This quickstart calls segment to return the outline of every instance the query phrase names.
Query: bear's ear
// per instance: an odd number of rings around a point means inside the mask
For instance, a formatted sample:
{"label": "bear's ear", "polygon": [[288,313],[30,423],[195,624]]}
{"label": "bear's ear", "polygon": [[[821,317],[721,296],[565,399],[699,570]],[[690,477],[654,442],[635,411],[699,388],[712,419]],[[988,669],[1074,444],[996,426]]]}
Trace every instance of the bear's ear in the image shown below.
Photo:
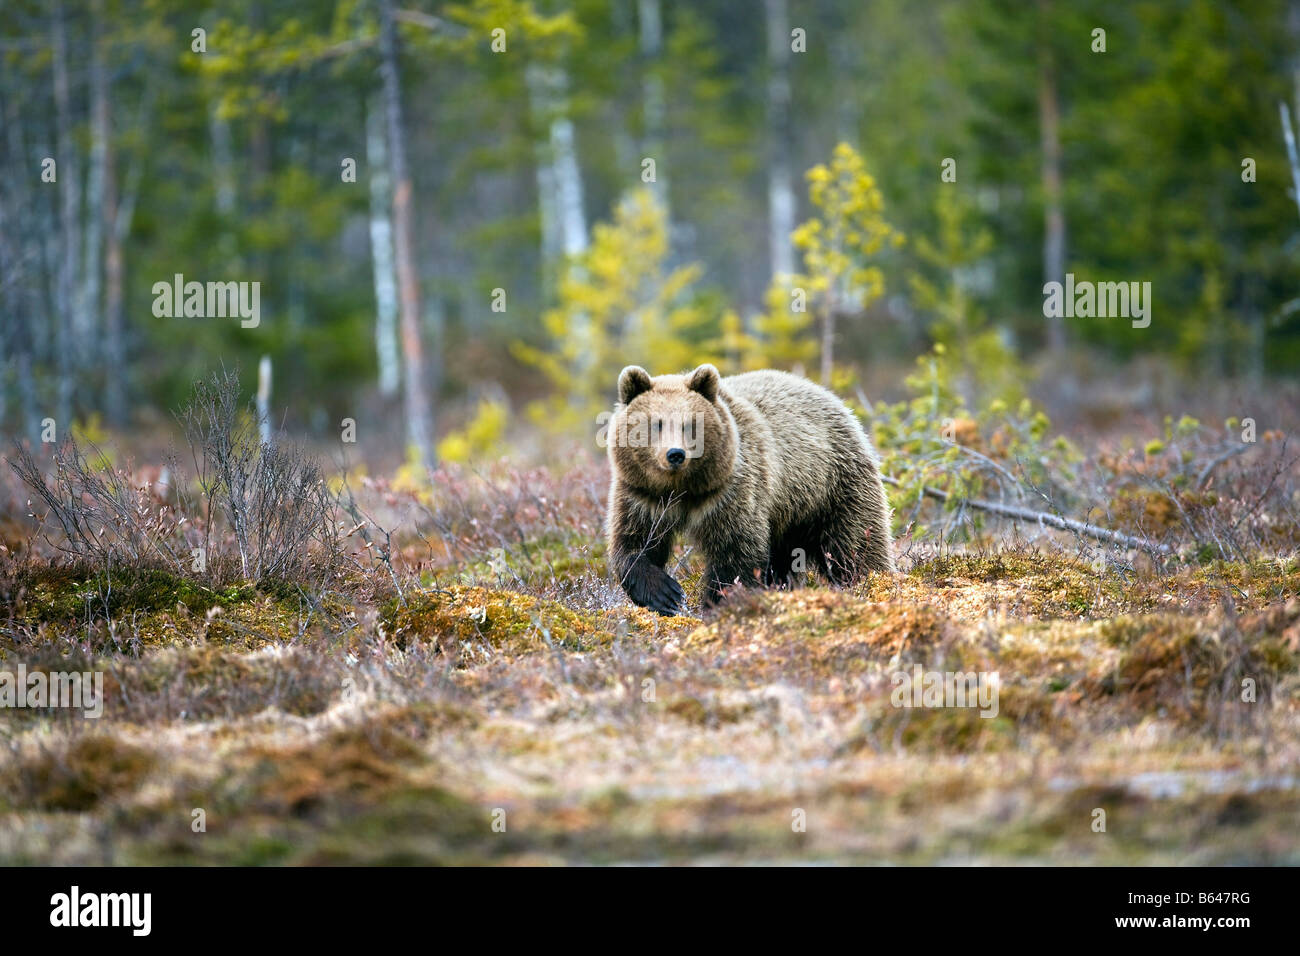
{"label": "bear's ear", "polygon": [[716,399],[720,381],[719,371],[711,364],[703,364],[695,369],[689,376],[687,383],[688,388],[699,393],[707,400],[713,403]]}
{"label": "bear's ear", "polygon": [[618,380],[619,401],[625,405],[630,403],[635,397],[652,388],[651,378],[646,370],[638,366],[627,366],[622,371]]}

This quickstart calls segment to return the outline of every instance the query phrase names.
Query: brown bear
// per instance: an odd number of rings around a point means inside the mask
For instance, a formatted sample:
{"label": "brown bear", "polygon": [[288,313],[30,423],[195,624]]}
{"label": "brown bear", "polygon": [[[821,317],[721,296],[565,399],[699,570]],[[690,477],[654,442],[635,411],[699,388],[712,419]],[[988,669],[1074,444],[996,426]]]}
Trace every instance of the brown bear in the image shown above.
{"label": "brown bear", "polygon": [[702,603],[710,607],[733,585],[788,585],[793,571],[816,568],[834,584],[846,583],[865,571],[894,571],[889,509],[872,446],[855,417],[831,392],[802,378],[770,369],[723,378],[707,363],[686,374],[652,377],[641,367],[629,366],[618,376],[618,403],[606,431],[612,473],[607,526],[611,570],[633,602],[668,616],[681,610],[685,593],[665,569],[676,534],[692,540],[707,564]]}

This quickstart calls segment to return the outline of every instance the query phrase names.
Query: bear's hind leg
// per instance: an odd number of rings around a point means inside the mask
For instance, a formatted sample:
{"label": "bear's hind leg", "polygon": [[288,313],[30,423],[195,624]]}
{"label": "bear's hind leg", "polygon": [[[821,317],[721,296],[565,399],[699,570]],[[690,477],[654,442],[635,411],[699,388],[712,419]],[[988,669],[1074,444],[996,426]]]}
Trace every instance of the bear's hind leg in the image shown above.
{"label": "bear's hind leg", "polygon": [[887,569],[877,554],[880,542],[872,542],[873,530],[860,504],[851,502],[841,510],[824,515],[819,528],[816,561],[818,570],[836,587],[848,586],[869,571]]}
{"label": "bear's hind leg", "polygon": [[768,569],[764,576],[764,582],[768,587],[794,588],[799,575],[811,569],[815,564],[815,555],[818,549],[819,535],[816,529],[802,525],[788,530],[779,537],[771,541]]}
{"label": "bear's hind leg", "polygon": [[772,538],[769,547],[769,556],[768,563],[763,576],[763,582],[766,587],[786,588],[790,586],[792,578],[794,561],[794,547],[788,537]]}

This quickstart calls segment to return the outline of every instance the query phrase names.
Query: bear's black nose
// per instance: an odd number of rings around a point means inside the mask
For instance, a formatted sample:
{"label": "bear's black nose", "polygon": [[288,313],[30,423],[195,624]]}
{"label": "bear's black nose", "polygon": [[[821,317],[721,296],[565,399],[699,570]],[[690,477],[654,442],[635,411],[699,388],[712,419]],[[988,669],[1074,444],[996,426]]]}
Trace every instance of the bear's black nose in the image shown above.
{"label": "bear's black nose", "polygon": [[669,464],[675,467],[680,465],[686,460],[686,454],[684,450],[679,448],[672,448],[667,452],[666,457]]}

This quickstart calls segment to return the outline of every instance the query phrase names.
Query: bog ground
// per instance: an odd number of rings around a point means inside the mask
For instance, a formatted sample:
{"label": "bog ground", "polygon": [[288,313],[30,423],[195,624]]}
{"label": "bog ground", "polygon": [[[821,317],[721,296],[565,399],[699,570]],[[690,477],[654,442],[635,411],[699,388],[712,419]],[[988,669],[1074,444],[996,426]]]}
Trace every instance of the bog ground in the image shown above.
{"label": "bog ground", "polygon": [[[9,711],[0,758],[0,862],[29,863],[942,862],[1151,864],[1156,863],[1300,863],[1300,674],[1300,567],[1294,559],[1093,567],[1060,538],[1002,528],[997,540],[955,549],[910,548],[897,579],[878,576],[842,592],[818,586],[738,597],[716,616],[665,618],[631,607],[606,578],[599,532],[604,471],[594,466],[576,473],[446,471],[441,492],[424,496],[367,479],[356,498],[373,515],[419,514],[384,561],[320,598],[252,583],[213,588],[156,568],[101,569],[33,558],[10,536],[3,589],[12,616],[0,641],[3,667],[103,670],[108,704],[98,721],[65,711]],[[891,675],[917,665],[935,672],[997,672],[1000,688],[996,718],[970,708],[896,708]],[[678,571],[698,612],[698,569],[688,553]]]}

